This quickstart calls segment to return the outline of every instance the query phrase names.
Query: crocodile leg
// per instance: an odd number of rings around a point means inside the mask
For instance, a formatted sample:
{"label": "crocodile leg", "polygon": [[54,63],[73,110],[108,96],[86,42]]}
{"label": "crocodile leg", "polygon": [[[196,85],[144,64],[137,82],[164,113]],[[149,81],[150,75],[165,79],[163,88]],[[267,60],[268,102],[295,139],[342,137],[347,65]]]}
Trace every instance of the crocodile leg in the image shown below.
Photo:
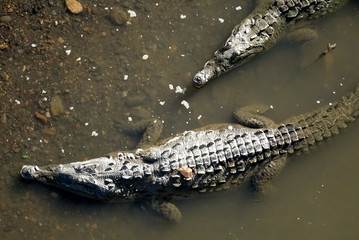
{"label": "crocodile leg", "polygon": [[275,124],[272,120],[262,115],[263,114],[269,110],[269,107],[268,107],[264,105],[251,105],[249,106],[243,107],[238,109],[234,111],[233,115],[237,122],[241,125],[245,127],[254,128],[261,128],[274,126]]}
{"label": "crocodile leg", "polygon": [[160,138],[163,129],[163,125],[162,122],[156,119],[154,120],[150,120],[145,127],[143,134],[137,146],[139,148],[153,144]]}
{"label": "crocodile leg", "polygon": [[284,40],[289,42],[296,43],[304,43],[318,38],[318,34],[316,30],[309,28],[301,28],[296,30],[295,30],[287,34]]}
{"label": "crocodile leg", "polygon": [[271,187],[270,188],[269,182],[272,178],[278,175],[284,167],[286,163],[287,157],[287,155],[282,155],[277,157],[276,157],[264,165],[258,173],[251,178],[251,182],[254,189],[260,192],[268,192],[268,191]]}
{"label": "crocodile leg", "polygon": [[179,209],[172,203],[167,201],[161,200],[152,200],[151,204],[151,208],[165,219],[171,222],[175,222],[176,223],[181,221],[182,217],[182,215]]}
{"label": "crocodile leg", "polygon": [[[272,127],[276,125],[274,121],[262,115],[269,110],[269,107],[262,105],[251,105],[239,109],[234,112],[234,117],[238,123],[245,127],[254,128],[268,128]],[[287,155],[282,155],[276,157],[270,161],[268,161],[258,173],[251,178],[252,184],[255,190],[259,192],[264,193],[270,191],[271,187],[269,183],[268,183],[274,176],[278,175],[285,165],[287,157]]]}
{"label": "crocodile leg", "polygon": [[143,148],[144,146],[154,144],[160,137],[162,132],[163,126],[162,122],[160,120],[156,119],[151,119],[147,120],[143,120],[133,123],[132,122],[125,125],[118,122],[115,123],[115,127],[118,128],[123,129],[127,132],[133,134],[142,134],[142,136],[140,140],[137,145],[137,148]]}
{"label": "crocodile leg", "polygon": [[[163,129],[163,125],[161,121],[154,119],[147,121],[143,121],[136,124],[135,130],[144,132],[136,148],[142,148],[148,146],[155,143],[160,137]],[[155,199],[151,199],[153,200],[147,201],[147,206],[152,209],[165,219],[171,222],[180,222],[182,218],[182,215],[179,209],[173,203],[163,200]]]}

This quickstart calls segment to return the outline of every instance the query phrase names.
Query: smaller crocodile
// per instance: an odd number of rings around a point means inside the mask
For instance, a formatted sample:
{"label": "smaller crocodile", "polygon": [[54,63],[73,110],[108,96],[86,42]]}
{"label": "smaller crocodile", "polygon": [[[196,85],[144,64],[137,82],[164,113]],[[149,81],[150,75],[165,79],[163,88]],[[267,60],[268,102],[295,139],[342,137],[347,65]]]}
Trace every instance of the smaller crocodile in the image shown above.
{"label": "smaller crocodile", "polygon": [[[162,141],[157,144],[147,145],[132,151],[119,151],[107,156],[85,161],[43,167],[24,165],[20,173],[23,178],[35,180],[67,190],[80,195],[100,200],[127,201],[147,201],[151,203],[155,210],[170,220],[177,221],[181,218],[180,212],[169,200],[178,197],[185,197],[227,189],[232,186],[250,181],[256,189],[263,190],[268,181],[280,172],[284,166],[288,155],[295,152],[306,151],[315,144],[337,133],[338,129],[346,127],[346,123],[355,120],[359,113],[359,84],[354,91],[343,97],[337,102],[313,112],[293,117],[277,124],[262,115],[258,115],[245,109],[237,111],[235,115],[239,124],[221,124],[211,125],[199,130],[189,131],[179,135]],[[154,125],[149,125],[152,130]]]}
{"label": "smaller crocodile", "polygon": [[[258,6],[253,12],[234,28],[230,36],[221,48],[214,53],[214,57],[206,62],[203,69],[194,76],[192,81],[194,87],[201,88],[209,81],[234,68],[246,62],[266,50],[270,48],[286,33],[295,31],[299,32],[299,28],[306,24],[311,20],[325,15],[343,6],[349,0],[262,0],[262,4],[258,4]],[[300,34],[293,34],[294,37],[299,38]],[[303,35],[303,40],[308,37]]]}

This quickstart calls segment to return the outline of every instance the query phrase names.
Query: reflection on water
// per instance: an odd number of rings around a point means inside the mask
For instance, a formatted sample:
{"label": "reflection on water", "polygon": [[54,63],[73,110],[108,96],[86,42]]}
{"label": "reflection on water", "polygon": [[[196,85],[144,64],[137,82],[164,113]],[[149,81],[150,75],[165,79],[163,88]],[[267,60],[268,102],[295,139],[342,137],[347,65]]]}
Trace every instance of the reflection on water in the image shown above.
{"label": "reflection on water", "polygon": [[[88,119],[86,111],[98,110],[103,115],[90,124],[101,129],[101,125],[108,125],[109,132],[101,138],[90,138],[75,134],[69,143],[50,143],[44,147],[57,150],[42,153],[45,159],[53,159],[54,163],[75,161],[77,157],[94,157],[124,146],[133,147],[137,139],[117,137],[111,122],[116,118],[126,125],[128,115],[119,113],[129,112],[135,120],[147,115],[163,120],[166,126],[164,136],[212,123],[232,121],[231,112],[236,107],[256,103],[263,103],[274,106],[268,115],[277,121],[328,104],[352,88],[358,80],[358,51],[359,21],[358,4],[353,1],[342,10],[318,21],[314,28],[318,30],[319,38],[303,45],[283,42],[258,58],[212,82],[201,90],[191,89],[191,77],[205,62],[226,38],[235,24],[249,12],[252,6],[246,1],[217,1],[196,1],[162,2],[156,7],[151,3],[146,3],[153,24],[135,24],[124,37],[131,49],[131,38],[142,36],[142,45],[136,47],[149,55],[149,60],[127,59],[128,69],[116,65],[123,61],[113,61],[111,69],[120,68],[116,75],[121,81],[113,82],[110,78],[94,84],[94,95],[104,96],[99,106],[88,106],[85,110],[82,102],[74,105],[79,118]],[[357,239],[359,232],[356,221],[359,213],[357,205],[359,194],[357,171],[359,154],[356,150],[359,131],[359,123],[355,122],[333,139],[316,150],[301,156],[293,157],[281,175],[273,183],[277,191],[261,199],[245,187],[203,197],[176,201],[184,216],[183,221],[177,225],[168,224],[138,203],[113,204],[93,202],[45,186],[19,181],[17,174],[18,169],[9,164],[2,167],[2,174],[8,176],[3,178],[1,205],[4,215],[0,217],[3,228],[0,239],[12,239],[20,237],[58,239],[76,239],[83,237],[94,239],[205,239],[325,239]],[[337,43],[337,48],[314,64],[310,65],[326,47],[327,43]],[[107,56],[92,56],[99,65],[106,70]],[[184,95],[169,89],[168,84],[188,89]],[[96,93],[102,86],[116,84],[116,89],[109,88],[105,94]],[[48,160],[32,159],[27,163],[48,164]],[[179,103],[185,99],[189,104],[189,110]],[[108,106],[110,110],[102,113],[101,104]],[[141,96],[140,100],[136,99],[125,100],[132,95]],[[121,76],[129,74],[128,81],[123,81]],[[65,149],[65,155],[59,154],[59,147]],[[109,49],[118,39],[108,43]],[[218,18],[224,18],[224,23],[219,23]],[[243,6],[241,10],[234,9],[239,5]],[[140,107],[134,102],[140,101]]]}

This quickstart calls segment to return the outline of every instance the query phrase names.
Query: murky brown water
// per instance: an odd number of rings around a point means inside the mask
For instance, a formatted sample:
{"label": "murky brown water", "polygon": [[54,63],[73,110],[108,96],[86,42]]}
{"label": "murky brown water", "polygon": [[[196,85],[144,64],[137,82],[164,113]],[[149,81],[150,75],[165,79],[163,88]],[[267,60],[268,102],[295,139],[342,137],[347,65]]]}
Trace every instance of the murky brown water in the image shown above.
{"label": "murky brown water", "polygon": [[[317,22],[319,38],[303,45],[282,42],[268,52],[240,68],[225,75],[199,90],[191,89],[191,78],[227,37],[232,29],[252,8],[250,1],[215,0],[211,1],[167,1],[144,3],[146,11],[137,10],[137,19],[129,26],[118,30],[105,20],[92,28],[106,33],[90,41],[79,35],[67,44],[72,46],[68,69],[52,70],[44,75],[50,79],[40,86],[45,91],[33,98],[50,97],[69,89],[70,95],[61,95],[68,115],[55,118],[50,124],[58,130],[56,136],[41,136],[43,127],[35,118],[17,119],[21,124],[34,126],[35,132],[25,132],[15,136],[13,127],[8,126],[7,135],[9,145],[16,143],[20,146],[20,151],[4,156],[1,162],[0,202],[0,239],[132,239],[359,239],[358,221],[359,213],[358,144],[359,122],[355,122],[331,140],[308,154],[292,157],[282,174],[272,182],[277,191],[259,199],[245,187],[197,198],[175,201],[183,214],[183,221],[175,225],[167,223],[137,203],[110,204],[87,200],[49,187],[22,181],[17,174],[23,164],[45,165],[49,163],[71,162],[102,155],[115,150],[134,147],[139,136],[131,136],[115,127],[115,119],[124,128],[130,115],[134,121],[151,116],[163,120],[165,124],[164,138],[178,132],[214,123],[232,121],[231,114],[234,108],[256,103],[263,103],[274,106],[268,115],[277,121],[327,104],[338,99],[343,94],[354,87],[359,78],[358,66],[359,6],[355,0],[343,9]],[[337,48],[318,62],[307,67],[326,47],[328,42],[337,44]],[[169,83],[187,89],[186,94],[176,94],[168,88]],[[185,99],[190,105],[189,110],[179,103]],[[22,154],[28,154],[31,158],[21,159]],[[141,60],[144,54],[150,57],[146,60]],[[218,18],[224,18],[224,23],[219,23]],[[242,6],[242,10],[236,11],[236,6]],[[27,96],[18,96],[25,102]],[[99,136],[90,136],[94,130]],[[28,106],[32,111],[36,106]],[[23,81],[24,89],[28,83]],[[79,40],[84,43],[76,45]]]}

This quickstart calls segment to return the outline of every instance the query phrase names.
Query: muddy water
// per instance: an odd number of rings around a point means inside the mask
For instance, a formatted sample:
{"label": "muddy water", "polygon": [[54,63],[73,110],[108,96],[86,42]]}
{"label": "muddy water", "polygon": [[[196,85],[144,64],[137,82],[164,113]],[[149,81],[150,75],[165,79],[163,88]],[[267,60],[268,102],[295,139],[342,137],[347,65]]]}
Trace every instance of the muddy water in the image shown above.
{"label": "muddy water", "polygon": [[[77,239],[81,238],[98,239],[334,239],[357,239],[359,235],[357,220],[359,215],[358,159],[359,154],[356,148],[358,144],[359,123],[355,122],[332,139],[308,154],[292,157],[282,174],[272,182],[276,190],[267,196],[260,198],[245,187],[197,198],[174,201],[183,212],[183,221],[177,225],[168,224],[138,203],[113,204],[90,201],[46,186],[20,181],[18,172],[23,164],[45,165],[51,163],[71,162],[98,156],[114,150],[134,147],[140,135],[129,135],[126,130],[129,115],[134,122],[150,116],[164,121],[165,126],[164,137],[186,130],[212,123],[233,121],[230,113],[237,107],[260,103],[273,107],[267,115],[277,121],[333,102],[347,91],[352,89],[358,80],[358,59],[359,13],[358,4],[354,1],[339,11],[316,22],[319,38],[303,45],[284,42],[244,66],[225,75],[199,90],[191,89],[191,78],[226,38],[235,24],[250,12],[252,7],[249,1],[189,1],[144,3],[148,12],[137,11],[137,19],[125,30],[118,31],[106,21],[100,23],[105,32],[113,30],[111,37],[91,39],[82,47],[73,41],[73,60],[82,56],[82,63],[67,70],[64,76],[65,85],[53,82],[43,87],[54,94],[70,87],[70,91],[78,96],[63,96],[65,106],[70,112],[67,118],[58,117],[51,123],[59,130],[56,136],[37,137],[24,132],[21,138],[28,139],[19,154],[11,154],[12,158],[4,160],[1,169],[1,226],[0,239]],[[326,47],[327,43],[337,43],[337,48],[315,63],[311,64]],[[169,88],[169,84],[187,89],[186,94],[176,93]],[[20,153],[29,153],[30,159],[21,159]],[[189,103],[189,110],[180,104],[184,99]],[[70,80],[73,75],[77,76],[76,81]],[[234,10],[238,6],[242,6],[241,11]],[[142,59],[143,55],[149,55],[147,60]],[[94,130],[99,136],[91,136]],[[225,19],[221,24],[219,18]]]}

